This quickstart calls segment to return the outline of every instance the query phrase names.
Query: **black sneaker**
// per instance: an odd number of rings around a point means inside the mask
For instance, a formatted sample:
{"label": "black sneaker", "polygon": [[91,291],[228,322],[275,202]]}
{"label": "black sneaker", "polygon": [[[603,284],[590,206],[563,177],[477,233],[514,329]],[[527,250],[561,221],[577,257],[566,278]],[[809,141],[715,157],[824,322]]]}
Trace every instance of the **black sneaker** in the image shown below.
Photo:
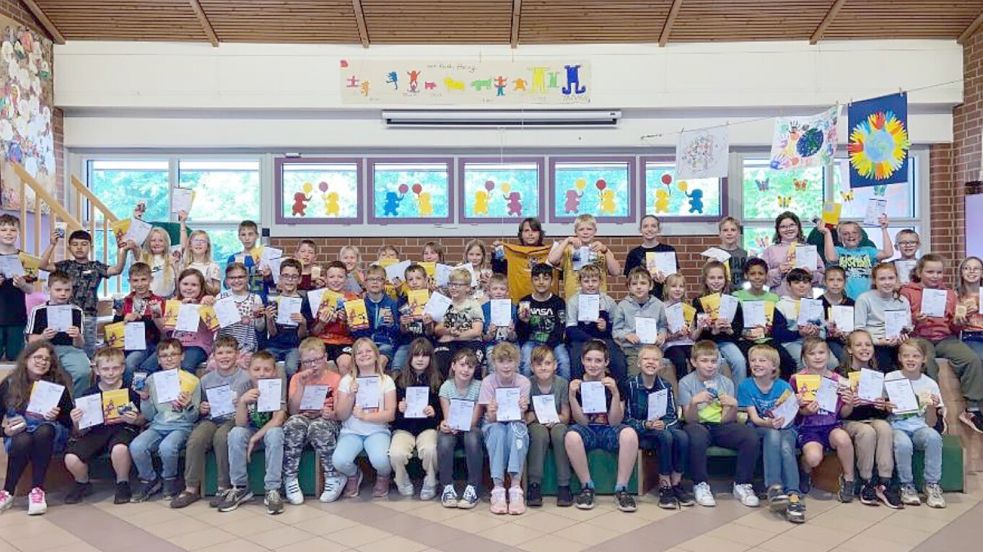
{"label": "black sneaker", "polygon": [[141,481],[137,491],[131,498],[131,502],[138,503],[147,501],[150,498],[161,491],[162,483],[161,478],[156,478],[151,481]]}
{"label": "black sneaker", "polygon": [[774,512],[781,512],[785,511],[790,497],[784,492],[784,488],[779,484],[774,484],[767,489],[767,501],[769,505],[769,509]]}
{"label": "black sneaker", "polygon": [[526,490],[525,501],[527,506],[532,507],[541,507],[543,503],[542,497],[541,486],[539,483],[530,483]]}
{"label": "black sneaker", "polygon": [[659,489],[659,498],[658,505],[660,508],[674,510],[679,508],[679,504],[673,492],[673,488],[670,486],[661,486]]}
{"label": "black sneaker", "polygon": [[594,488],[584,487],[575,499],[575,504],[578,509],[589,510],[594,508]]}
{"label": "black sneaker", "polygon": [[840,475],[839,480],[838,500],[843,503],[851,503],[855,497],[855,482],[851,481],[846,481],[843,475]]}
{"label": "black sneaker", "polygon": [[169,500],[174,498],[184,489],[177,478],[172,478],[163,480],[163,498]]}
{"label": "black sneaker", "polygon": [[91,482],[81,482],[75,481],[72,489],[67,494],[64,500],[65,504],[76,504],[82,502],[83,498],[91,494],[92,492],[92,486]]}
{"label": "black sneaker", "polygon": [[241,488],[233,487],[225,494],[222,501],[218,507],[219,512],[230,512],[236,509],[242,504],[251,500],[255,496],[250,489],[246,487]]}
{"label": "black sneaker", "polygon": [[877,499],[886,506],[893,509],[903,509],[903,504],[901,500],[899,491],[890,485],[879,484],[875,487],[875,491]]}
{"label": "black sneaker", "polygon": [[806,495],[810,492],[811,488],[811,473],[803,471],[800,467],[799,474],[799,488],[802,494]]}
{"label": "black sneaker", "polygon": [[556,503],[557,507],[568,507],[572,506],[574,501],[572,493],[569,485],[564,485],[562,486],[558,486],[557,490],[557,494]]}
{"label": "black sneaker", "polygon": [[684,489],[682,486],[678,484],[672,487],[672,491],[679,505],[683,507],[690,507],[695,504],[695,500],[692,494]]}
{"label": "black sneaker", "polygon": [[231,489],[217,489],[215,494],[209,501],[208,505],[212,508],[218,508],[221,504],[230,490]]}
{"label": "black sneaker", "polygon": [[633,496],[625,490],[623,489],[615,492],[615,498],[618,509],[623,512],[635,512],[637,508],[636,502]]}
{"label": "black sneaker", "polygon": [[798,494],[789,494],[789,499],[785,511],[785,516],[786,520],[792,523],[805,523],[805,513],[806,509],[803,501]]}
{"label": "black sneaker", "polygon": [[859,499],[862,504],[872,506],[879,506],[878,496],[876,487],[871,480],[863,480],[861,484],[861,488],[859,496]]}
{"label": "black sneaker", "polygon": [[959,415],[959,420],[966,424],[969,428],[978,433],[983,433],[983,413],[979,410],[975,410],[971,411],[967,410]]}
{"label": "black sneaker", "polygon": [[132,493],[130,485],[128,481],[122,481],[116,483],[115,487],[114,504],[122,504],[129,503],[132,497]]}

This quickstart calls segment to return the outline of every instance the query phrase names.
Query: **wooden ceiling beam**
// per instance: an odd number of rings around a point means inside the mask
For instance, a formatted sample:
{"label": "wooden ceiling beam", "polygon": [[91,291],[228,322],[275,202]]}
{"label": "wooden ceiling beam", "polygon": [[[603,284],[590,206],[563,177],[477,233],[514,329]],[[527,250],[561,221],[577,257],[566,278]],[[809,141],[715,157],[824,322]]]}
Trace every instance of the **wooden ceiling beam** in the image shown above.
{"label": "wooden ceiling beam", "polygon": [[28,9],[39,21],[51,37],[55,44],[65,44],[65,38],[51,20],[47,16],[34,0],[23,0],[23,2]]}
{"label": "wooden ceiling beam", "polygon": [[199,1],[200,0],[189,0],[192,9],[209,41],[213,47],[219,47],[219,40],[212,26]]}
{"label": "wooden ceiling beam", "polygon": [[520,22],[521,4],[522,0],[513,0],[512,3],[511,22],[510,45],[512,49],[517,48],[519,35]]}
{"label": "wooden ceiling beam", "polygon": [[368,48],[370,44],[369,40],[369,36],[366,25],[364,11],[362,5],[361,0],[352,0],[352,3],[358,29],[358,34],[361,42],[364,48]]}
{"label": "wooden ceiling beam", "polygon": [[668,13],[659,38],[659,46],[664,47],[668,42],[672,27],[678,16],[683,0],[673,0],[672,4]]}
{"label": "wooden ceiling beam", "polygon": [[846,0],[835,0],[834,2],[818,26],[809,38],[809,42],[812,46],[818,43],[828,28],[833,22],[838,13],[846,2]]}
{"label": "wooden ceiling beam", "polygon": [[965,30],[961,33],[957,39],[957,43],[964,44],[966,41],[968,39],[978,31],[983,23],[983,12],[981,12]]}

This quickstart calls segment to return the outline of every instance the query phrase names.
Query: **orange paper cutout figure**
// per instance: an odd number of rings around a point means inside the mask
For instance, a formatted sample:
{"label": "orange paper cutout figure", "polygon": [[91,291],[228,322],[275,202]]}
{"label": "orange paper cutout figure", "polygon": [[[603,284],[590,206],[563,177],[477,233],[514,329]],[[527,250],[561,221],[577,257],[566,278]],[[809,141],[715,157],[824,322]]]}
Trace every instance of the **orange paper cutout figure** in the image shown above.
{"label": "orange paper cutout figure", "polygon": [[369,81],[363,81],[360,86],[360,92],[362,95],[367,97],[369,93],[370,85]]}

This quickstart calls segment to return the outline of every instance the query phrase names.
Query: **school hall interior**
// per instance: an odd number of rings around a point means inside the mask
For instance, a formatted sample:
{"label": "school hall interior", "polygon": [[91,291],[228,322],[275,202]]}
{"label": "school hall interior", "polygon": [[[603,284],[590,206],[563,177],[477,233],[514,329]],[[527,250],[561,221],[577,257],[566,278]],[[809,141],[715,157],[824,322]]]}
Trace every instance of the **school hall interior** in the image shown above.
{"label": "school hall interior", "polygon": [[[955,287],[959,262],[983,250],[983,0],[97,0],[0,0],[0,212],[19,218],[19,248],[29,257],[41,257],[53,231],[83,229],[92,235],[92,258],[112,266],[118,259],[114,233],[144,204],[143,219],[176,230],[175,190],[194,190],[187,227],[209,233],[212,257],[224,271],[226,259],[242,252],[238,230],[242,220],[256,221],[262,245],[289,254],[312,239],[320,266],[338,259],[343,246],[356,246],[368,267],[383,246],[394,246],[400,259],[421,260],[427,242],[440,242],[448,265],[467,261],[466,244],[475,239],[516,244],[520,220],[538,218],[546,245],[573,235],[577,215],[594,215],[598,236],[623,266],[629,251],[643,242],[638,228],[645,214],[660,217],[662,242],[674,247],[689,299],[704,294],[700,279],[708,248],[719,247],[718,222],[729,215],[741,223],[740,245],[753,256],[762,254],[777,233],[776,217],[787,210],[799,216],[807,233],[826,216],[861,223],[876,248],[885,247],[872,205],[887,215],[889,236],[910,228],[920,235],[920,252],[943,256],[947,287]],[[983,438],[957,419],[965,404],[957,375],[940,361],[939,385],[947,407],[943,475],[946,509],[874,507],[837,501],[835,456],[828,456],[815,474],[805,524],[792,524],[766,507],[748,508],[731,495],[734,456],[721,451],[709,460],[716,507],[658,508],[658,469],[652,453],[640,452],[629,486],[639,505],[631,515],[618,511],[608,488],[591,510],[556,507],[554,495],[519,516],[490,513],[486,495],[473,511],[397,495],[319,502],[316,489],[324,482],[312,452],[302,465],[306,500],[270,517],[260,499],[228,513],[215,512],[205,499],[179,510],[162,500],[114,505],[109,461],[91,469],[97,491],[79,504],[62,503],[72,480],[57,454],[45,480],[48,508],[44,516],[25,516],[29,481],[21,479],[14,508],[0,513],[0,552],[169,551],[496,551],[563,552],[620,550],[683,551],[953,551],[978,549],[979,521],[983,519]],[[99,288],[99,328],[111,321],[113,304],[131,291],[126,277],[114,276]],[[630,291],[626,277],[611,275],[607,292],[618,302]],[[28,300],[45,302],[41,280]],[[63,240],[54,253],[58,260],[71,254]],[[8,377],[15,362],[4,361],[0,376]],[[764,496],[759,465],[754,486]],[[605,467],[612,486],[615,459]]]}

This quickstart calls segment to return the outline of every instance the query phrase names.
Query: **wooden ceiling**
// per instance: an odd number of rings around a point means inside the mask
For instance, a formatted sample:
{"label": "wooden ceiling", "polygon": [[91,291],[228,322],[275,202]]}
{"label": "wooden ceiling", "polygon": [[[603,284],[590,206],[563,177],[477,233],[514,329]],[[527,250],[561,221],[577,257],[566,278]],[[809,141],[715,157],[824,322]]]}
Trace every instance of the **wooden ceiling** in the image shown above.
{"label": "wooden ceiling", "polygon": [[79,40],[125,40],[226,42],[373,44],[496,44],[623,43],[666,43],[761,40],[833,40],[899,38],[938,38],[963,40],[983,26],[983,0],[245,0],[100,0],[81,2],[74,0],[21,0],[45,24],[56,42]]}

